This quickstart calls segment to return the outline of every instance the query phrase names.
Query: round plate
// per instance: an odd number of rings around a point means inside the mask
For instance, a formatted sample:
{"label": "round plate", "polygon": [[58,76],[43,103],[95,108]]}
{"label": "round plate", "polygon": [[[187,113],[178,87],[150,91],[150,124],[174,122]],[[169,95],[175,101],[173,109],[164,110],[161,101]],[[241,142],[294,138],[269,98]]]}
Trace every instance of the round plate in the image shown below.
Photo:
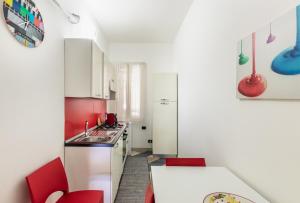
{"label": "round plate", "polygon": [[27,47],[33,48],[40,45],[44,38],[44,26],[41,14],[35,4],[32,0],[4,0],[3,4],[3,8],[4,18],[9,29],[17,41],[18,41],[22,44]]}
{"label": "round plate", "polygon": [[206,196],[203,202],[204,203],[254,203],[254,202],[246,198],[242,197],[241,196],[229,193],[221,192],[214,192],[216,193],[212,193]]}

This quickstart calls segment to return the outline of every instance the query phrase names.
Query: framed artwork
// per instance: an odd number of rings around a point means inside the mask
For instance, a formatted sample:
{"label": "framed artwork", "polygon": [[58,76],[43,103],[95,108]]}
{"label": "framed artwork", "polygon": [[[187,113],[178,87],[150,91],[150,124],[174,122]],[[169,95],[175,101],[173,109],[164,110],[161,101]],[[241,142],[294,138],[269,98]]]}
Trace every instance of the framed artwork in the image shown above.
{"label": "framed artwork", "polygon": [[32,0],[4,0],[3,4],[3,8],[4,18],[8,27],[9,31],[12,33],[16,40],[25,46],[32,48],[36,47],[40,45],[44,38],[44,26],[42,17],[40,12]]}
{"label": "framed artwork", "polygon": [[236,69],[237,75],[237,86],[236,84],[237,97],[241,99],[300,99],[300,5],[294,9],[260,29],[238,42],[237,65]]}

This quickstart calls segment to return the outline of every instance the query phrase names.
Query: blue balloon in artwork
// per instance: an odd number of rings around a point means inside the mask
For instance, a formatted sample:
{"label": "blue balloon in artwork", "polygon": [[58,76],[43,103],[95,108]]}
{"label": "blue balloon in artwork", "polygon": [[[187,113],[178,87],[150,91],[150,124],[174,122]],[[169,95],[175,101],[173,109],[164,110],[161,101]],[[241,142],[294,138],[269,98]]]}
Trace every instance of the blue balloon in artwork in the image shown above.
{"label": "blue balloon in artwork", "polygon": [[283,51],[275,57],[272,63],[271,67],[274,72],[284,75],[293,75],[300,74],[300,5],[296,7],[297,19],[297,33],[296,46],[293,48],[289,48]]}
{"label": "blue balloon in artwork", "polygon": [[300,74],[300,56],[298,55],[294,55],[295,48],[289,48],[280,53],[273,61],[271,67],[274,72],[284,75],[293,75]]}

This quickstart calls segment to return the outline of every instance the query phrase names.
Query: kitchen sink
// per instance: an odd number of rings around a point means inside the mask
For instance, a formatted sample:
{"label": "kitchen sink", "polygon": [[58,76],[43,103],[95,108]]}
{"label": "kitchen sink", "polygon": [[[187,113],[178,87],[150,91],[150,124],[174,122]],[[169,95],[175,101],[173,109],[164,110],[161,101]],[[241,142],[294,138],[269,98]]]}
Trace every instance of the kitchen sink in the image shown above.
{"label": "kitchen sink", "polygon": [[89,136],[102,136],[100,137],[114,136],[119,132],[115,130],[105,130],[107,131],[99,130],[95,130],[91,132],[90,132]]}
{"label": "kitchen sink", "polygon": [[81,142],[86,143],[111,143],[114,139],[118,132],[119,131],[113,130],[105,130],[105,131],[98,129],[97,129],[88,133],[88,136],[85,136],[83,135],[75,140],[73,141],[79,143]]}
{"label": "kitchen sink", "polygon": [[102,137],[94,136],[90,136],[79,140],[79,142],[110,142],[112,139],[112,137]]}

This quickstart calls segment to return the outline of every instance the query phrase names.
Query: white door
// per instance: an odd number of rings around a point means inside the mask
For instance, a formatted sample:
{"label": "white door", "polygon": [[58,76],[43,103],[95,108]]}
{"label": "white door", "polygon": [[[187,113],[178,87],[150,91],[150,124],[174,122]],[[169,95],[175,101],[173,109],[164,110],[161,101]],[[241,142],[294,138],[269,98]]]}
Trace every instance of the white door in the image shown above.
{"label": "white door", "polygon": [[177,102],[155,102],[154,104],[153,115],[153,154],[177,154]]}
{"label": "white door", "polygon": [[103,76],[103,53],[97,45],[93,42],[92,45],[92,91],[92,97],[99,98],[103,98],[103,92],[102,94],[103,84],[102,80]]}
{"label": "white door", "polygon": [[161,74],[154,74],[153,82],[154,88],[153,86],[154,94],[154,101],[177,101],[177,74],[163,73]]}

